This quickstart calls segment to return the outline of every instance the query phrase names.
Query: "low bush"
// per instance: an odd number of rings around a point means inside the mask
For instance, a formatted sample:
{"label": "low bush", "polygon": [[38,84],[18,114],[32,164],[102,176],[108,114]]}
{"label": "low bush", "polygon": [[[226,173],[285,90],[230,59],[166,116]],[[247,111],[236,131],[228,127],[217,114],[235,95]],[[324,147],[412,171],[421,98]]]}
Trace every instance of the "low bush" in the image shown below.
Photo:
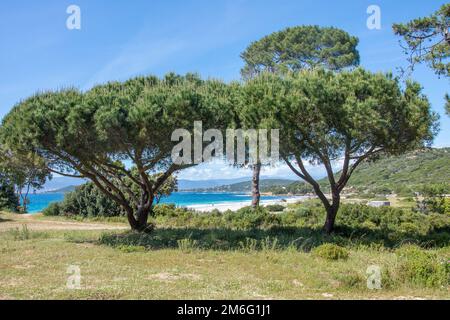
{"label": "low bush", "polygon": [[43,213],[44,216],[57,216],[61,214],[61,206],[59,202],[51,202],[48,207],[44,209],[42,213]]}
{"label": "low bush", "polygon": [[345,248],[331,243],[327,243],[317,247],[312,250],[312,253],[316,256],[329,260],[344,260],[348,258],[349,254],[348,250]]}
{"label": "low bush", "polygon": [[146,247],[142,246],[136,246],[124,245],[120,245],[115,248],[125,253],[143,252],[147,251],[146,250]]}
{"label": "low bush", "polygon": [[280,204],[269,204],[271,205],[266,205],[264,208],[269,211],[272,212],[281,212],[285,210],[285,206],[284,206]]}
{"label": "low bush", "polygon": [[362,276],[359,274],[355,272],[348,272],[350,273],[345,273],[340,275],[337,279],[341,284],[343,287],[351,289],[356,288],[363,288],[366,283],[366,279]]}
{"label": "low bush", "polygon": [[77,187],[73,192],[66,193],[62,202],[57,204],[53,203],[43,211],[43,214],[49,216],[55,216],[59,215],[70,216],[93,217],[111,217],[124,215],[124,213],[120,207],[112,200],[103,194],[94,184],[90,182]]}
{"label": "low bush", "polygon": [[261,228],[266,228],[275,225],[279,225],[279,218],[275,215],[269,213],[265,208],[260,208],[244,207],[234,212],[232,211],[228,211],[222,216],[225,223],[234,229],[243,230]]}
{"label": "low bush", "polygon": [[398,258],[398,264],[395,269],[390,273],[394,281],[418,286],[433,287],[442,287],[447,288],[450,284],[450,271],[449,260],[440,258],[435,252],[430,251],[426,251],[415,245],[405,245],[396,250],[395,252]]}
{"label": "low bush", "polygon": [[19,200],[12,184],[4,179],[0,176],[0,211],[5,210],[9,211],[16,212],[18,208],[17,207]]}

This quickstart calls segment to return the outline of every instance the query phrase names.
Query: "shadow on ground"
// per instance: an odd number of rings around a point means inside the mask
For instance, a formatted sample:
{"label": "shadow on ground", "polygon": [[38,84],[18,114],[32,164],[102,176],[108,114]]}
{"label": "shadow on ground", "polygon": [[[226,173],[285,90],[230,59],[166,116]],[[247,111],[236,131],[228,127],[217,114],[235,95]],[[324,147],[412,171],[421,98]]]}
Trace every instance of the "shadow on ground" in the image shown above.
{"label": "shadow on ground", "polygon": [[13,220],[9,219],[0,217],[0,223],[5,222],[9,222]]}
{"label": "shadow on ground", "polygon": [[176,248],[185,249],[193,248],[207,250],[249,250],[282,249],[294,248],[301,251],[309,251],[313,248],[324,243],[334,243],[344,246],[364,246],[393,248],[406,243],[413,243],[427,248],[448,246],[450,242],[450,228],[436,229],[429,233],[421,235],[413,233],[397,232],[390,230],[374,230],[362,228],[338,228],[334,234],[330,235],[324,234],[321,229],[294,227],[274,227],[269,229],[237,230],[222,228],[209,229],[189,228],[157,228],[150,234],[142,234],[131,232],[117,234],[105,233],[99,239],[100,244],[116,247],[121,246],[142,246],[152,250]]}

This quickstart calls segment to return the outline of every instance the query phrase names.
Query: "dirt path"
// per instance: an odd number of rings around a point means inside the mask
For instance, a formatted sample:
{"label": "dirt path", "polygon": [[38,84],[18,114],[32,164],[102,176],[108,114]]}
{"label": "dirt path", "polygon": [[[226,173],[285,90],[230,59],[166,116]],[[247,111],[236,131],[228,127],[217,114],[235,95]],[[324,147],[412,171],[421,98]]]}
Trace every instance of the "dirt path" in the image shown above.
{"label": "dirt path", "polygon": [[0,232],[21,227],[26,224],[29,230],[43,231],[56,230],[125,230],[129,228],[124,225],[118,225],[99,223],[76,222],[64,221],[40,220],[36,219],[31,215],[2,215],[0,218]]}

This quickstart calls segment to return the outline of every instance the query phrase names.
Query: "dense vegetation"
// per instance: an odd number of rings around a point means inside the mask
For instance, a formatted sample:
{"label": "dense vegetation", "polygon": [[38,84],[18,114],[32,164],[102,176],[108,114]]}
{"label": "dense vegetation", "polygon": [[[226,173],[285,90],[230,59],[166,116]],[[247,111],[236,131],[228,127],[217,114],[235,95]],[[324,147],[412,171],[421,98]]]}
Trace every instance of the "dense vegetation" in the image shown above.
{"label": "dense vegetation", "polygon": [[0,210],[16,211],[18,206],[19,200],[16,193],[15,192],[13,184],[0,174]]}
{"label": "dense vegetation", "polygon": [[[229,229],[231,233],[239,234],[239,230],[253,230],[257,234],[265,234],[269,229],[282,228],[278,232],[281,241],[287,241],[294,236],[313,237],[312,242],[316,245],[328,240],[320,236],[320,227],[326,212],[318,200],[312,200],[299,204],[294,204],[287,207],[274,205],[255,209],[248,207],[235,211],[227,211],[222,213],[216,210],[207,214],[183,208],[178,208],[171,204],[156,205],[150,220],[153,224],[165,227],[186,228],[197,228],[201,234],[206,234],[212,229]],[[358,240],[366,244],[372,244],[376,243],[391,247],[406,239],[413,239],[417,243],[425,245],[446,246],[450,244],[450,212],[442,211],[439,206],[431,206],[425,211],[418,208],[396,208],[390,207],[374,208],[363,205],[345,204],[341,207],[342,213],[337,219],[336,224],[339,243]],[[121,208],[89,183],[77,188],[75,192],[67,194],[63,202],[59,204],[53,204],[44,211],[44,215],[61,215],[79,218],[92,218],[117,216],[125,218]],[[220,242],[220,245],[234,245],[224,242]],[[285,235],[286,239],[282,240]]]}
{"label": "dense vegetation", "polygon": [[74,191],[66,193],[62,202],[55,202],[50,204],[43,212],[44,215],[51,216],[56,216],[60,215],[69,216],[92,217],[101,217],[124,216],[124,212],[123,209],[108,197],[101,192],[93,183],[87,183],[80,186],[76,187]]}

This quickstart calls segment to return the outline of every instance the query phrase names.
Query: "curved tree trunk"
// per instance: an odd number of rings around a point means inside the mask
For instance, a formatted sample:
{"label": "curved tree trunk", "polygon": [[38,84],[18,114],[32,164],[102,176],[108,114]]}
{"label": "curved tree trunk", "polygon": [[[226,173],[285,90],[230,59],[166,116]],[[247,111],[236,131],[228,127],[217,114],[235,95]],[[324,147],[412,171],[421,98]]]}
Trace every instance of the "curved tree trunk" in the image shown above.
{"label": "curved tree trunk", "polygon": [[131,207],[126,208],[127,216],[127,218],[132,230],[137,232],[141,232],[150,233],[154,228],[153,224],[148,224],[148,218],[152,211],[152,207],[148,208],[145,207],[145,206],[141,206],[136,212],[136,216],[134,213]]}
{"label": "curved tree trunk", "polygon": [[327,208],[327,213],[325,222],[324,227],[325,232],[328,234],[332,233],[334,230],[335,222],[337,213],[339,209],[340,203],[340,196],[339,194],[335,194],[334,196],[333,194],[333,201],[332,205]]}
{"label": "curved tree trunk", "polygon": [[259,187],[260,177],[261,163],[259,162],[253,166],[252,186],[252,207],[255,208],[259,206],[260,200],[260,191]]}

